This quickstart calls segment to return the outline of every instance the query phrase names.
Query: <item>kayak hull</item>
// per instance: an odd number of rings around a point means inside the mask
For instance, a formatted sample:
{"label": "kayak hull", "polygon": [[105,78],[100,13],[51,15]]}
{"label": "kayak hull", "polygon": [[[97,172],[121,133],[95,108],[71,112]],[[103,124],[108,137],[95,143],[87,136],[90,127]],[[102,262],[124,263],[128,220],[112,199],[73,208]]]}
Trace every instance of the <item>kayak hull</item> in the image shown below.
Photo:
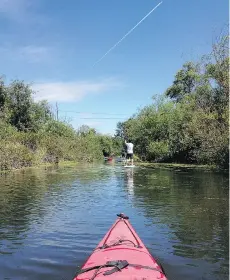
{"label": "kayak hull", "polygon": [[[74,280],[91,280],[95,279],[98,280],[102,279],[106,280],[108,279],[113,280],[117,279],[132,280],[144,280],[150,279],[154,280],[156,279],[167,280],[163,269],[151,255],[146,247],[133,228],[128,219],[122,217],[126,216],[120,216],[115,222],[87,260],[78,273]],[[120,259],[123,264],[129,263],[126,267],[122,267],[122,264],[120,270],[114,266],[106,266],[106,264],[110,264],[110,262],[119,261]],[[108,275],[103,275],[107,273],[112,273]],[[100,267],[104,265],[106,267]]]}
{"label": "kayak hull", "polygon": [[105,157],[104,160],[107,161],[112,161],[114,159],[111,157]]}

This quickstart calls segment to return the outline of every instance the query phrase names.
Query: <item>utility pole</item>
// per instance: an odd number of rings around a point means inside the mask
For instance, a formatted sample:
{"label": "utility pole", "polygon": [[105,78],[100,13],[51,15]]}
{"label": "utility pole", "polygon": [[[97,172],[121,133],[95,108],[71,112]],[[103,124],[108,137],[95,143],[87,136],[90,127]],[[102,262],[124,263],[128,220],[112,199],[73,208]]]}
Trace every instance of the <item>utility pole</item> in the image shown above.
{"label": "utility pole", "polygon": [[58,105],[56,101],[56,116],[57,122],[59,120],[58,117]]}

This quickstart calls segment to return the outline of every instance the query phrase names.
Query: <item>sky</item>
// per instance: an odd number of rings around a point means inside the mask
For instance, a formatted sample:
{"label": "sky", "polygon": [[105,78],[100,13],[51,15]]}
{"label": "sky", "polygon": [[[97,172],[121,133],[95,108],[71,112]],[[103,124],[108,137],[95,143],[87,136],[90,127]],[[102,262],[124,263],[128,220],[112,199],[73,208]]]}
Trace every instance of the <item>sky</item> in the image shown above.
{"label": "sky", "polygon": [[1,68],[0,75],[5,75],[7,83],[14,79],[19,79],[29,83],[36,93],[34,96],[35,100],[47,99],[54,111],[57,103],[59,114],[59,119],[69,121],[75,129],[84,124],[94,128],[99,132],[113,135],[118,121],[124,121],[135,113],[141,108],[152,103],[152,96],[162,94],[171,84],[176,73],[187,60],[197,60],[204,54],[210,52],[212,43],[215,38],[228,23],[228,15],[229,9],[227,0],[165,0],[131,33],[115,48],[98,63],[94,65],[104,54],[161,1],[151,0],[109,0],[57,0],[53,1],[41,0],[0,0],[0,48]]}

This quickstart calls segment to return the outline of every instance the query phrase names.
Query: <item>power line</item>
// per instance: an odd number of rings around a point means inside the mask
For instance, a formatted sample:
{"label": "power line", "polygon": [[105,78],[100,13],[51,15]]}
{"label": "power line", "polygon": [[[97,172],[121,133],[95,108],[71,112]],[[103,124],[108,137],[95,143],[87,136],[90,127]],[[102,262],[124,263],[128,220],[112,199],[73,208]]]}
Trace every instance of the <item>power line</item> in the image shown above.
{"label": "power line", "polygon": [[59,119],[59,115],[58,117],[59,110],[57,102],[56,103],[56,114],[57,122]]}
{"label": "power line", "polygon": [[124,118],[105,118],[107,117],[103,118],[92,118],[88,117],[90,118],[78,118],[81,119],[126,119]]}
{"label": "power line", "polygon": [[59,110],[59,112],[69,113],[84,114],[100,115],[120,115],[127,116],[127,114],[121,114],[117,113],[119,114],[113,113],[108,113],[102,112],[104,113],[96,112],[85,112],[73,111],[69,111]]}

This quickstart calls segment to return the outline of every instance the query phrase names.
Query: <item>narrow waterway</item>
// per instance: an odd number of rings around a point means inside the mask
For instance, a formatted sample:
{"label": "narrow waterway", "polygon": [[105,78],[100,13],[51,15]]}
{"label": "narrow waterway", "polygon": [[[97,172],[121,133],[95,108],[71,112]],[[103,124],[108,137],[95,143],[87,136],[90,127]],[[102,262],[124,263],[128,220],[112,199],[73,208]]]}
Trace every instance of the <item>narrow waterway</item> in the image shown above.
{"label": "narrow waterway", "polygon": [[48,280],[71,280],[79,266],[83,264],[86,259],[107,231],[116,218],[117,213],[123,212],[129,216],[131,222],[138,234],[152,254],[161,262],[169,279],[182,280],[206,280],[228,279],[229,246],[228,209],[228,175],[202,171],[193,171],[150,169],[141,167],[125,168],[118,164],[112,165],[100,164],[102,165],[78,165],[74,167],[48,168],[37,168],[0,175],[0,279],[15,280],[37,279]]}

